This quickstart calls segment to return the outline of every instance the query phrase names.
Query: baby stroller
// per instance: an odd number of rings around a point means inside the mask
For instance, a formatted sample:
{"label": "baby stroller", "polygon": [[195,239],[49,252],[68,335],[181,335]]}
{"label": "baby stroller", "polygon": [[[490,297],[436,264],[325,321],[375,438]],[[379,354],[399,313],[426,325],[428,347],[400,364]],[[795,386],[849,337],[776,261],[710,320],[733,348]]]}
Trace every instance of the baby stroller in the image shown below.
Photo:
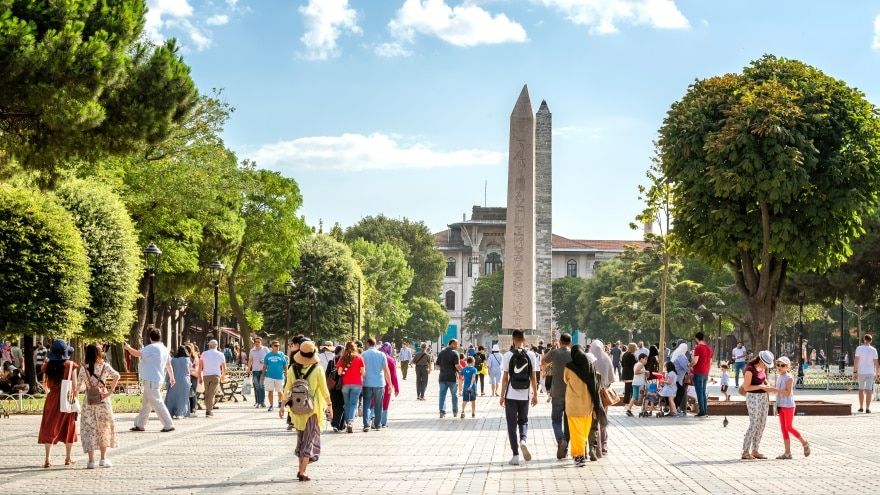
{"label": "baby stroller", "polygon": [[[653,412],[648,410],[648,406],[654,406],[660,403],[659,391],[663,380],[663,375],[659,373],[650,373],[646,380],[645,385],[641,387],[639,400],[641,401],[641,406],[642,408],[639,414],[639,417],[649,417],[653,415]],[[662,406],[660,411],[662,414]]]}

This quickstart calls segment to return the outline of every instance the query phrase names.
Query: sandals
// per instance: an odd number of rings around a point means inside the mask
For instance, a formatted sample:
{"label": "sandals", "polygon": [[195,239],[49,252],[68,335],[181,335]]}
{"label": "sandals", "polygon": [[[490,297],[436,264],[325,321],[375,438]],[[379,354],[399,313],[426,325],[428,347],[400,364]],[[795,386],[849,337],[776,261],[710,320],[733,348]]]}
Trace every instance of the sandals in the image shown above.
{"label": "sandals", "polygon": [[808,442],[805,442],[803,445],[804,457],[809,457],[811,452],[810,447]]}
{"label": "sandals", "polygon": [[310,481],[311,479],[307,476],[305,474],[299,473],[298,472],[297,477],[300,482]]}
{"label": "sandals", "polygon": [[742,454],[741,459],[744,460],[750,460],[754,459],[754,458],[750,452],[744,451]]}
{"label": "sandals", "polygon": [[789,453],[784,453],[776,457],[777,460],[788,460],[792,459],[792,455]]}
{"label": "sandals", "polygon": [[52,467],[52,466],[51,462],[47,460],[42,467],[47,469]]}
{"label": "sandals", "polygon": [[766,459],[768,458],[759,452],[752,452],[751,455],[754,459]]}

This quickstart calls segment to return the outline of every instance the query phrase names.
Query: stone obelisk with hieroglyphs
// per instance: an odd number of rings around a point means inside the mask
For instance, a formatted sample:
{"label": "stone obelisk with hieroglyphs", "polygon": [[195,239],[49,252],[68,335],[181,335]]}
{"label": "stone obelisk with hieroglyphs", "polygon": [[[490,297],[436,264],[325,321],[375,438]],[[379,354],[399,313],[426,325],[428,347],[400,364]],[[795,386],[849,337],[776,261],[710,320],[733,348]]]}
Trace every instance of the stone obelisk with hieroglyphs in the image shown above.
{"label": "stone obelisk with hieroglyphs", "polygon": [[550,338],[552,322],[552,282],[551,278],[552,260],[552,116],[546,101],[542,101],[536,116],[535,161],[536,246],[536,321],[535,334],[542,338]]}
{"label": "stone obelisk with hieroglyphs", "polygon": [[504,279],[502,312],[502,328],[509,330],[532,330],[536,328],[536,298],[535,177],[535,115],[532,109],[527,86],[524,86],[511,115],[510,123],[507,210],[505,238]]}

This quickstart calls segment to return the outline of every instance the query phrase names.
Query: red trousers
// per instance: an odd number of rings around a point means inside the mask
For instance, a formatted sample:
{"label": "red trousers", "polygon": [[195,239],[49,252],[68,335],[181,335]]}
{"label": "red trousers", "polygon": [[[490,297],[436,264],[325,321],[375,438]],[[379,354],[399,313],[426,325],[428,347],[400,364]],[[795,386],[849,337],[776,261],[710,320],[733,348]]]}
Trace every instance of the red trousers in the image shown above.
{"label": "red trousers", "polygon": [[790,435],[800,440],[802,438],[800,434],[793,426],[793,419],[795,411],[795,407],[780,407],[776,410],[780,421],[780,425],[784,441],[785,440],[789,440]]}

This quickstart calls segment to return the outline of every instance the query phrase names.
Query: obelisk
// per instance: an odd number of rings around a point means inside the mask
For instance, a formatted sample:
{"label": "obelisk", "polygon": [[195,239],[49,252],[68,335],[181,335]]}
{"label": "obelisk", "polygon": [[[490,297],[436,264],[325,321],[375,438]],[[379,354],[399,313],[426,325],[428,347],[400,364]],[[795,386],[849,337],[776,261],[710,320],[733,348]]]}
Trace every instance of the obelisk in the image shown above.
{"label": "obelisk", "polygon": [[550,339],[552,320],[552,286],[551,275],[552,253],[552,116],[546,101],[542,101],[536,116],[535,165],[536,243],[536,321],[535,334],[540,337]]}
{"label": "obelisk", "polygon": [[510,122],[508,180],[508,186],[505,241],[504,279],[502,310],[502,328],[509,330],[535,330],[536,307],[535,302],[536,289],[535,280],[536,255],[535,230],[535,116],[532,109],[527,86],[524,86],[512,112]]}

